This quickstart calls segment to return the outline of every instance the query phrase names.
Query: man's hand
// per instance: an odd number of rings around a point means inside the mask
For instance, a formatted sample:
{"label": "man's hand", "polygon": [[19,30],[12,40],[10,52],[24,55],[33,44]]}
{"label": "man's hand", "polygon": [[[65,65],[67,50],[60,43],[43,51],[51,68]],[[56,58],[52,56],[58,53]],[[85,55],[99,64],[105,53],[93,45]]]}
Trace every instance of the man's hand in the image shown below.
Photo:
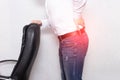
{"label": "man's hand", "polygon": [[35,24],[41,25],[42,24],[41,20],[32,20],[32,23],[37,23]]}
{"label": "man's hand", "polygon": [[74,19],[74,21],[77,26],[82,25],[80,26],[85,26],[84,20],[81,16],[80,18]]}

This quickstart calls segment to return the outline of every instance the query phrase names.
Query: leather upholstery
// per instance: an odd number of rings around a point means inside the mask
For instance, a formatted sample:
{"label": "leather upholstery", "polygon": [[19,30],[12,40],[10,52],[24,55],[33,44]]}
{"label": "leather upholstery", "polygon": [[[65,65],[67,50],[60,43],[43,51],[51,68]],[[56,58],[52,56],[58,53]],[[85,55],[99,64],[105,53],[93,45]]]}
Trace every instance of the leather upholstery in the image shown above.
{"label": "leather upholstery", "polygon": [[32,24],[26,25],[23,29],[23,33],[22,42],[20,55],[18,59],[18,61],[15,66],[12,73],[10,78],[14,80],[28,80],[29,78],[29,77],[31,70],[32,67],[34,62],[37,55],[38,50],[39,46],[40,38],[40,26],[42,26],[34,23],[30,23]]}

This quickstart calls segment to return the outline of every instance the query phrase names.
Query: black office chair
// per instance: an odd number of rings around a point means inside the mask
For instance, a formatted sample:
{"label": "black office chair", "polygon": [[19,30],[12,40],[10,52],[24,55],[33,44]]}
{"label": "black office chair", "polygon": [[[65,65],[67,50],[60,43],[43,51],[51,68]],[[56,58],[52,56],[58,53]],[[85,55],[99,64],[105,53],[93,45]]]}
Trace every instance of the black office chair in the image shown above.
{"label": "black office chair", "polygon": [[19,60],[4,60],[0,61],[0,63],[15,62],[16,62],[16,63],[10,76],[6,76],[0,75],[0,80],[4,80],[8,79],[13,80],[27,80],[29,79],[29,75],[31,71],[31,69],[35,60],[35,58],[36,58],[39,46],[40,38],[40,28],[41,24],[38,24],[32,23],[28,25],[26,25],[23,29],[23,35],[21,49],[20,55],[18,59]]}

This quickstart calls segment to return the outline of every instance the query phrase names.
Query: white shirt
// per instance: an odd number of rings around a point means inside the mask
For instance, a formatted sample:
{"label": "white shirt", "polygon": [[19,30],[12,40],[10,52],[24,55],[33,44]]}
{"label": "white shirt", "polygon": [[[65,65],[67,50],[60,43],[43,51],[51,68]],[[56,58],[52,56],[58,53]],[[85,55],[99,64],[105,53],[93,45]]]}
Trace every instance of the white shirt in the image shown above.
{"label": "white shirt", "polygon": [[[81,6],[85,5],[86,1],[87,0],[46,0],[46,9],[47,15],[48,17],[48,21],[50,25],[50,26],[57,35],[62,35],[67,33],[72,32],[77,30],[77,28],[73,20],[74,18],[78,18],[81,17],[81,13],[83,9],[84,8]],[[44,26],[45,21],[47,21],[47,20],[42,21],[43,23]]]}

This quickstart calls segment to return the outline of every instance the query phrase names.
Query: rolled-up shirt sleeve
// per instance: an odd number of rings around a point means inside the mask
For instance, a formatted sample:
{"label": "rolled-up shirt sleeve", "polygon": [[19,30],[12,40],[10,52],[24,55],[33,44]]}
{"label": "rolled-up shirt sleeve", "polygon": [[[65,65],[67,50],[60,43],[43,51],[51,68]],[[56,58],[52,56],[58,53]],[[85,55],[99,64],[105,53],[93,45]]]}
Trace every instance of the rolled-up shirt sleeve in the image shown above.
{"label": "rolled-up shirt sleeve", "polygon": [[82,16],[81,15],[83,11],[86,4],[87,0],[72,0],[73,2],[73,16],[74,18],[78,18]]}

